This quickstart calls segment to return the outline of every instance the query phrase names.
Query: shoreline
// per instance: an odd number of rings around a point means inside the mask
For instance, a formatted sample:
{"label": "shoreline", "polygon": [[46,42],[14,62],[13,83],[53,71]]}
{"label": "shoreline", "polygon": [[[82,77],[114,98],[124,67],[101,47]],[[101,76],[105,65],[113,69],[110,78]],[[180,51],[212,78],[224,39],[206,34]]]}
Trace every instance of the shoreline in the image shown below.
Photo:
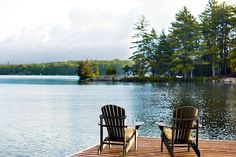
{"label": "shoreline", "polygon": [[223,77],[219,76],[209,77],[197,77],[189,78],[183,79],[185,78],[170,77],[166,77],[148,76],[140,77],[134,76],[134,77],[122,75],[102,75],[100,76],[92,79],[89,81],[103,81],[124,82],[139,82],[143,83],[158,82],[205,82],[217,82],[234,83],[232,84],[236,83],[236,78],[234,77]]}

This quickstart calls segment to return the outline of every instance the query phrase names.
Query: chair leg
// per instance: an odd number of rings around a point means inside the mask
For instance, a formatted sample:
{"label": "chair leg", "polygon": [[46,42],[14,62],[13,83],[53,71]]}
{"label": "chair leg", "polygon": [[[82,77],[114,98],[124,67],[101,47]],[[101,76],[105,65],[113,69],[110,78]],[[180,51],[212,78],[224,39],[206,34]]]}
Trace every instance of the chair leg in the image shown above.
{"label": "chair leg", "polygon": [[135,134],[135,150],[137,150],[137,131]]}
{"label": "chair leg", "polygon": [[174,157],[174,145],[171,146],[172,150],[170,153],[171,157]]}
{"label": "chair leg", "polygon": [[107,145],[108,144],[101,143],[99,147],[98,148],[98,153],[99,155],[103,153],[102,152],[105,148]]}
{"label": "chair leg", "polygon": [[175,146],[173,146],[165,139],[163,139],[163,141],[171,157],[174,157],[174,152],[173,147]]}
{"label": "chair leg", "polygon": [[100,144],[100,146],[98,148],[98,154],[99,156],[102,152],[103,146],[103,144]]}
{"label": "chair leg", "polygon": [[200,151],[196,145],[192,145],[193,150],[194,150],[198,157],[200,157]]}
{"label": "chair leg", "polygon": [[161,133],[161,152],[163,152],[163,133]]}
{"label": "chair leg", "polygon": [[98,154],[100,155],[102,153],[103,147],[103,128],[102,123],[103,125],[103,120],[100,116],[100,147],[98,149]]}
{"label": "chair leg", "polygon": [[188,142],[188,151],[190,151],[190,144]]}
{"label": "chair leg", "polygon": [[123,148],[123,156],[127,155],[126,154],[126,147],[124,143]]}
{"label": "chair leg", "polygon": [[109,150],[111,147],[110,141],[109,140]]}

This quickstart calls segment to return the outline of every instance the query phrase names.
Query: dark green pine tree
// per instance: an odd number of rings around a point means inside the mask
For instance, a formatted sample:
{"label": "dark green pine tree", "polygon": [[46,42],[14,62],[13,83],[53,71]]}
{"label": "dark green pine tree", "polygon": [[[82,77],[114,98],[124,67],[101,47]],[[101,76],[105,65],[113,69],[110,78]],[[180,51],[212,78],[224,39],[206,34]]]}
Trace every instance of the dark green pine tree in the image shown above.
{"label": "dark green pine tree", "polygon": [[230,45],[231,49],[230,47],[230,53],[228,57],[229,63],[230,69],[231,67],[231,72],[236,72],[236,6],[234,6],[234,10],[233,12],[234,16],[231,18],[231,22],[232,26],[230,38],[231,40]]}
{"label": "dark green pine tree", "polygon": [[199,50],[199,41],[200,37],[199,32],[199,25],[195,18],[194,17],[186,7],[183,8],[183,9],[176,14],[176,21],[171,23],[170,37],[171,37],[173,46],[175,50],[172,63],[173,65],[172,71],[176,73],[181,73],[185,78],[189,76],[192,76],[194,67],[194,60],[198,54]]}
{"label": "dark green pine tree", "polygon": [[138,22],[133,25],[135,25],[134,29],[136,32],[136,34],[132,38],[136,40],[131,43],[135,46],[130,47],[132,48],[130,49],[134,49],[133,55],[129,58],[132,59],[134,62],[134,67],[133,65],[134,71],[137,75],[142,76],[143,76],[148,72],[149,68],[149,63],[148,59],[149,53],[148,46],[149,48],[149,35],[147,31],[148,31],[149,22],[146,20],[145,16],[141,16]]}
{"label": "dark green pine tree", "polygon": [[[228,59],[229,54],[232,49],[232,37],[233,39],[232,32],[234,35],[235,31],[235,23],[234,25],[233,20],[235,17],[235,7],[228,5],[224,3],[220,4],[215,0],[210,0],[206,8],[202,14],[200,15],[201,25],[202,38],[203,56],[203,60],[210,65],[211,70],[209,70],[213,76],[221,74],[226,74],[230,71],[228,69],[229,67],[227,57]],[[207,66],[205,66],[205,69],[207,69]]]}
{"label": "dark green pine tree", "polygon": [[234,48],[235,49],[233,49],[228,57],[229,61],[229,65],[231,69],[232,72],[236,72],[236,42]]}
{"label": "dark green pine tree", "polygon": [[158,63],[156,59],[156,55],[158,50],[157,49],[158,43],[158,39],[155,29],[153,28],[147,36],[146,40],[148,43],[146,48],[147,52],[147,58],[149,69],[150,73],[151,71],[152,76],[154,76],[158,74]]}
{"label": "dark green pine tree", "polygon": [[231,47],[232,47],[231,42],[231,33],[233,33],[233,29],[235,29],[235,25],[233,23],[232,19],[235,18],[236,14],[234,13],[235,9],[233,6],[229,5],[228,6],[225,2],[221,4],[220,3],[219,8],[217,14],[218,15],[217,18],[218,27],[216,28],[220,29],[218,31],[219,33],[217,39],[218,44],[219,48],[220,64],[220,74],[222,75],[226,74],[230,72],[229,69],[228,61],[227,59],[229,55]]}
{"label": "dark green pine tree", "polygon": [[215,76],[217,72],[218,70],[219,72],[219,63],[220,59],[218,55],[218,50],[219,52],[217,45],[217,33],[218,35],[217,28],[217,13],[218,5],[217,1],[213,0],[210,0],[206,8],[202,14],[200,15],[201,25],[200,23],[201,28],[202,40],[201,46],[203,54],[202,58],[205,65],[203,69],[205,69],[204,75],[210,76],[209,75]]}
{"label": "dark green pine tree", "polygon": [[172,61],[173,49],[171,45],[170,40],[165,34],[164,29],[159,36],[158,39],[158,43],[157,48],[156,59],[155,57],[158,67],[158,74],[161,75],[166,75],[170,76],[171,74]]}

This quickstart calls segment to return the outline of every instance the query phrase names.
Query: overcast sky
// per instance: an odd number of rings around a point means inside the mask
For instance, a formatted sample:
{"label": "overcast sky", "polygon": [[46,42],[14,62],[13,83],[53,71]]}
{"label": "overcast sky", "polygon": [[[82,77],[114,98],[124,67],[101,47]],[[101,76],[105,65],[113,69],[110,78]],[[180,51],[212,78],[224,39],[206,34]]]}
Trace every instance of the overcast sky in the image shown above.
{"label": "overcast sky", "polygon": [[[209,0],[0,0],[0,64],[39,63],[46,62],[74,60],[95,59],[101,60],[110,59],[127,59],[131,56],[132,52],[129,48],[131,45],[134,23],[143,15],[149,20],[152,27],[156,27],[155,28],[159,34],[162,29],[168,30],[170,23],[175,20],[175,14],[185,6],[190,10],[192,14],[196,17],[203,11]],[[225,0],[230,4],[236,4],[236,0]],[[218,0],[221,2],[224,0]]]}

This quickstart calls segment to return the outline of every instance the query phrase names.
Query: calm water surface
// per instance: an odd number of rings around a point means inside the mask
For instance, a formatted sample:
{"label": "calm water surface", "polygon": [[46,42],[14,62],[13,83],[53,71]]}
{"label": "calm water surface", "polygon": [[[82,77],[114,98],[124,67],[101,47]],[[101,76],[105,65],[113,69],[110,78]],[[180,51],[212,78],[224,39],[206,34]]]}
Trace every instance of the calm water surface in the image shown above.
{"label": "calm water surface", "polygon": [[100,108],[106,104],[118,104],[126,109],[128,122],[143,121],[145,124],[140,129],[140,135],[145,136],[159,137],[160,133],[154,122],[161,120],[170,121],[172,110],[177,107],[187,105],[192,105],[199,108],[199,113],[203,127],[200,131],[200,139],[219,139],[236,140],[236,84],[210,83],[157,83],[153,84],[149,83],[144,84],[128,83],[116,83],[106,82],[83,84],[77,84],[77,77],[71,76],[65,77],[53,76],[0,76],[0,157],[62,157],[76,152],[99,142],[99,128],[97,124],[99,120]]}

